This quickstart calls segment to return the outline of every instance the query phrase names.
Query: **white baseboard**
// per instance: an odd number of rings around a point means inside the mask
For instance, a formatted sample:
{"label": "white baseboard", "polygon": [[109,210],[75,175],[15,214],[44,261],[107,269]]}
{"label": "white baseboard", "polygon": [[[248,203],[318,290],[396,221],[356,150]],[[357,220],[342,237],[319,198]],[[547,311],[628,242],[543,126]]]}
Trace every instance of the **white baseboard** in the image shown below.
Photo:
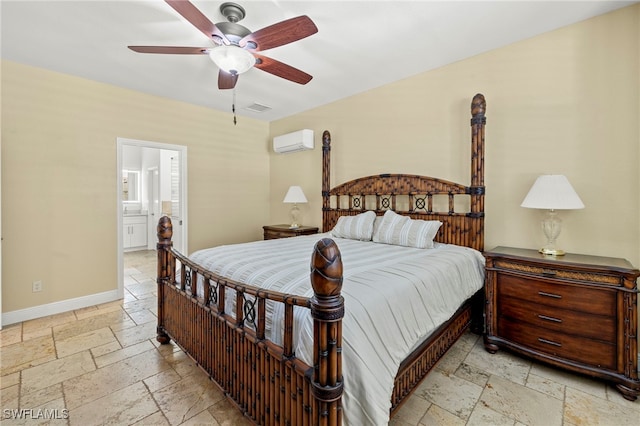
{"label": "white baseboard", "polygon": [[83,308],[95,305],[109,302],[121,299],[118,294],[118,289],[109,291],[51,303],[4,313],[2,314],[1,323],[3,326],[55,314]]}

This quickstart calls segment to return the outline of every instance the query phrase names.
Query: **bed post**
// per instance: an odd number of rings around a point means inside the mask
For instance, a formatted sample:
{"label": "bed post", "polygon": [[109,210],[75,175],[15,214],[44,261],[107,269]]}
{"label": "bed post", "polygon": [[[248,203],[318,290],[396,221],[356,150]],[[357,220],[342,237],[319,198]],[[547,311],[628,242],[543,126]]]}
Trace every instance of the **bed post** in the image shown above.
{"label": "bed post", "polygon": [[158,240],[157,247],[158,262],[157,271],[157,277],[158,293],[157,297],[158,307],[157,314],[158,320],[156,340],[162,344],[168,344],[170,340],[163,327],[164,321],[164,298],[165,286],[170,280],[171,273],[170,262],[170,250],[172,246],[172,224],[169,217],[163,216],[159,221],[157,227],[157,236]]}
{"label": "bed post", "polygon": [[473,99],[471,105],[471,112],[472,116],[471,123],[472,130],[471,157],[471,180],[470,193],[471,197],[470,216],[474,219],[471,231],[472,247],[480,251],[484,251],[484,197],[485,193],[484,178],[484,129],[486,122],[485,112],[486,110],[486,102],[483,94],[476,94]]}
{"label": "bed post", "polygon": [[323,227],[322,232],[328,232],[327,215],[326,211],[330,210],[330,162],[331,140],[330,131],[324,130],[322,138],[323,145],[322,148],[322,193]]}
{"label": "bed post", "polygon": [[314,399],[314,406],[312,424],[333,426],[342,424],[342,402],[343,384],[341,351],[342,353],[342,319],[344,315],[344,300],[340,294],[343,278],[343,268],[340,252],[335,242],[328,238],[324,238],[316,243],[312,256],[310,276],[314,294],[310,301],[311,313],[314,320],[314,336],[313,375],[310,379],[312,392]]}

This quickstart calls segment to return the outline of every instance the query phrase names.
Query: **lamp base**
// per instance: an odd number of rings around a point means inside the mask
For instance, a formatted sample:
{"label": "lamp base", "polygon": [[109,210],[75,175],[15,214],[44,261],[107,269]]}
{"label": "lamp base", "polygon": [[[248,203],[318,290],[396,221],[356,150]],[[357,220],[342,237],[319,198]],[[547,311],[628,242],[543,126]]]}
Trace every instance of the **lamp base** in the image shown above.
{"label": "lamp base", "polygon": [[552,256],[561,256],[565,255],[565,251],[558,249],[542,248],[538,250],[540,251],[539,252],[545,255]]}
{"label": "lamp base", "polygon": [[291,229],[295,229],[299,227],[299,224],[300,210],[296,203],[294,203],[290,210],[291,224],[289,227]]}

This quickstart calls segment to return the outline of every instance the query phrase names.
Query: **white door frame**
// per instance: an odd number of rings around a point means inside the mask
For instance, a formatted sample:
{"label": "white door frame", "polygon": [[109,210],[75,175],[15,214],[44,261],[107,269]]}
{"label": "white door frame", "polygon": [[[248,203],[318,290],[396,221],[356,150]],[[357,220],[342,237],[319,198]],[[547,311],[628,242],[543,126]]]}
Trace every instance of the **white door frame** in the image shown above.
{"label": "white door frame", "polygon": [[[159,184],[159,171],[158,167],[154,166],[142,171],[147,173],[147,197],[149,204],[148,210],[149,212],[148,216],[150,220],[147,227],[147,231],[148,235],[153,235],[157,226],[157,222],[161,216],[162,209],[160,205]],[[154,239],[148,237],[147,248],[149,250],[155,249],[155,244]],[[158,204],[151,207],[154,202]]]}
{"label": "white door frame", "polygon": [[181,194],[180,213],[183,220],[183,225],[177,228],[182,230],[181,247],[175,247],[179,252],[187,254],[188,245],[187,238],[188,233],[187,228],[188,224],[187,217],[187,146],[131,139],[118,137],[117,140],[117,197],[117,261],[118,285],[118,294],[120,298],[124,297],[124,273],[123,250],[123,205],[121,197],[122,189],[123,146],[128,145],[133,146],[176,151],[180,152],[180,188]]}

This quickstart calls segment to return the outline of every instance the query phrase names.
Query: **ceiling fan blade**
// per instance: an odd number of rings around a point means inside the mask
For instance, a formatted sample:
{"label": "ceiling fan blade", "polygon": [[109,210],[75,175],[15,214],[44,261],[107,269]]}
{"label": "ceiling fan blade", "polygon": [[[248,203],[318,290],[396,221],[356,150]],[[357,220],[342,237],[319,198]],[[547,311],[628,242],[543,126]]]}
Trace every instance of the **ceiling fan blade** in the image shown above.
{"label": "ceiling fan blade", "polygon": [[238,78],[238,74],[234,74],[228,73],[220,69],[218,76],[218,89],[233,89],[237,82]]}
{"label": "ceiling fan blade", "polygon": [[298,69],[271,58],[260,55],[254,53],[254,56],[258,59],[256,62],[255,67],[277,76],[302,85],[306,84],[314,77]]}
{"label": "ceiling fan blade", "polygon": [[205,34],[208,38],[212,39],[219,44],[223,43],[227,45],[230,43],[222,31],[194,6],[193,4],[186,0],[165,0],[169,5],[200,31]]}
{"label": "ceiling fan blade", "polygon": [[166,46],[128,46],[128,48],[136,52],[141,53],[164,54],[182,54],[193,55],[204,54],[204,55],[209,54],[210,48],[202,47],[188,47]]}
{"label": "ceiling fan blade", "polygon": [[[290,43],[304,38],[316,33],[318,30],[316,26],[308,16],[305,15],[293,18],[263,28],[244,37],[239,43],[242,47],[246,46],[248,50],[257,51],[263,51]],[[257,46],[253,48],[252,44]]]}

